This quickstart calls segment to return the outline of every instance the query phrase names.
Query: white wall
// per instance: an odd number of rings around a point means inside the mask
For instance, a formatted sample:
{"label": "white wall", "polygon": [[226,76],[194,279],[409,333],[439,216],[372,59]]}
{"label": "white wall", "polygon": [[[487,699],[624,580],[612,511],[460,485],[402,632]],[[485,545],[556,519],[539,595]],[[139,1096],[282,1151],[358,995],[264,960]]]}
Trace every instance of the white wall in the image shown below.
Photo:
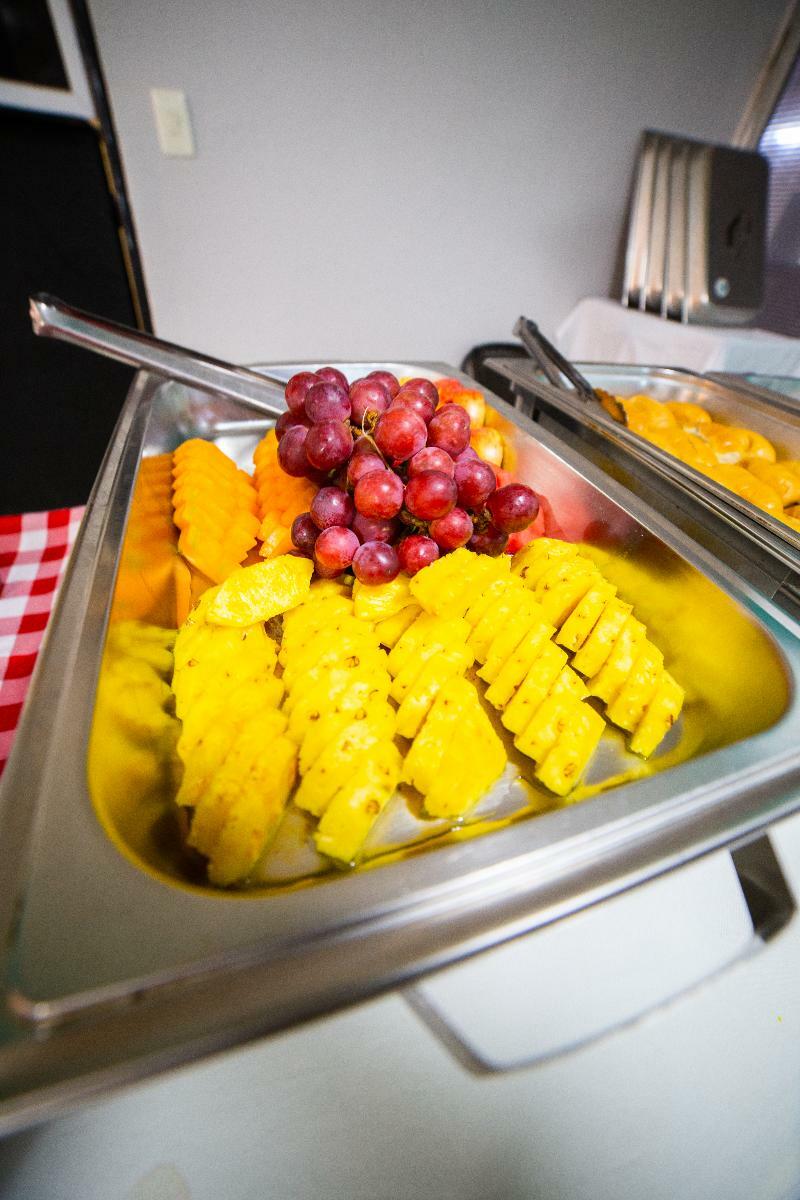
{"label": "white wall", "polygon": [[[477,341],[509,340],[512,323],[522,310],[551,331],[581,296],[608,292],[624,216],[638,133],[648,126],[710,139],[729,140],[784,10],[782,0],[388,0],[90,0],[115,114],[156,326],[160,335],[235,360],[370,357],[443,358],[455,363]],[[151,86],[184,88],[188,96],[198,150],[195,159],[166,159],[159,153],[148,95]]]}

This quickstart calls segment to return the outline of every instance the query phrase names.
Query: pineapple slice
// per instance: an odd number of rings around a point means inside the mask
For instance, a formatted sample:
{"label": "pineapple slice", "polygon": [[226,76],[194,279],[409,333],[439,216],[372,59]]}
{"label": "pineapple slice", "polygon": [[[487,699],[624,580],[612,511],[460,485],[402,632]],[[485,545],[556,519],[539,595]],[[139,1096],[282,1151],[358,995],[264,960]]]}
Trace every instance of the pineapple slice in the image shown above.
{"label": "pineapple slice", "polygon": [[647,706],[655,693],[663,672],[663,654],[654,646],[646,640],[639,645],[635,661],[627,678],[606,710],[606,715],[608,719],[625,730],[631,731],[635,729],[641,720]]}
{"label": "pineapple slice", "polygon": [[315,831],[314,838],[318,851],[344,864],[353,865],[358,857],[368,834],[396,789],[401,767],[401,756],[394,743],[388,742],[376,746],[370,756],[359,763],[349,781],[333,796]]}
{"label": "pineapple slice", "polygon": [[226,886],[244,878],[255,863],[280,822],[296,774],[296,753],[294,745],[282,733],[286,720],[279,712],[268,711],[252,716],[239,730],[222,763],[213,775],[195,810],[188,839],[189,843],[210,859],[208,873],[212,882]]}
{"label": "pineapple slice", "polygon": [[605,721],[589,704],[582,704],[567,727],[562,732],[535,770],[535,777],[551,791],[563,798],[575,787],[593,755],[605,729]]}
{"label": "pineapple slice", "polygon": [[[321,696],[336,693],[360,680],[371,680],[382,686],[387,678],[385,655],[375,652],[375,657],[365,665],[360,661],[355,665],[350,658],[345,662],[330,662],[315,667],[305,672],[293,685],[292,689],[285,697],[282,707],[284,712],[291,718],[296,707],[309,698],[315,701]],[[388,680],[386,686],[388,694]]]}
{"label": "pineapple slice", "polygon": [[588,681],[589,693],[608,703],[612,701],[628,678],[632,670],[640,649],[640,643],[644,641],[646,633],[644,625],[630,615],[626,620],[612,648],[608,658],[597,674]]}
{"label": "pineapple slice", "polygon": [[386,656],[375,643],[375,639],[366,635],[362,637],[348,636],[338,641],[333,633],[330,638],[322,637],[299,653],[284,666],[283,680],[288,690],[292,691],[296,683],[307,671],[328,665],[351,666],[367,672],[371,668],[379,669],[385,664]]}
{"label": "pineapple slice", "polygon": [[540,603],[544,618],[559,629],[591,588],[601,581],[601,577],[595,569],[575,563],[573,570],[563,579],[549,586],[536,587],[535,594]]}
{"label": "pineapple slice", "polygon": [[524,589],[508,588],[489,606],[470,634],[468,640],[468,644],[479,662],[484,662],[492,642],[499,632],[520,612],[529,612],[529,601]]}
{"label": "pineapple slice", "polygon": [[502,774],[506,766],[507,758],[502,742],[493,729],[473,689],[473,700],[466,710],[462,722],[449,742],[436,777],[425,795],[425,809],[431,817],[453,818],[462,816],[474,806]]}
{"label": "pineapple slice", "polygon": [[556,646],[552,641],[547,641],[530,668],[521,685],[503,711],[501,719],[504,726],[514,734],[520,733],[529,723],[567,662],[567,656],[564,650]]}
{"label": "pineapple slice", "polygon": [[538,657],[554,632],[553,628],[542,621],[532,626],[517,645],[504,663],[486,692],[486,700],[497,709],[504,709]]}
{"label": "pineapple slice", "polygon": [[511,569],[513,574],[520,577],[528,587],[534,587],[539,578],[554,561],[562,559],[574,559],[580,556],[577,546],[558,539],[546,538],[537,538],[514,555]]}
{"label": "pineapple slice", "polygon": [[361,620],[376,621],[396,615],[409,605],[414,603],[409,586],[409,579],[404,575],[399,575],[391,582],[375,585],[368,585],[356,580],[353,585],[354,615]]}
{"label": "pineapple slice", "polygon": [[600,617],[608,601],[616,595],[616,587],[601,577],[592,584],[560,627],[554,639],[567,650],[573,653],[580,649],[590,634],[592,629]]}
{"label": "pineapple slice", "polygon": [[453,645],[464,644],[467,640],[470,630],[466,622],[460,618],[443,618],[424,612],[411,624],[392,649],[388,657],[388,666],[392,675],[396,678],[407,663],[419,655],[422,646],[438,645],[443,649]]}
{"label": "pineapple slice", "polygon": [[364,643],[368,642],[374,645],[374,636],[371,626],[357,620],[351,616],[346,616],[329,623],[301,638],[289,635],[282,640],[278,658],[282,666],[289,664],[295,666],[299,657],[320,644],[329,644],[347,639]]}
{"label": "pineapple slice", "polygon": [[473,654],[465,647],[456,647],[452,649],[439,652],[427,660],[410,688],[406,693],[397,712],[397,731],[400,735],[411,739],[416,736],[436,696],[447,680],[456,675],[460,675],[472,664]]}
{"label": "pineapple slice", "polygon": [[584,682],[571,667],[565,666],[551,686],[550,693],[569,692],[581,701],[589,695],[588,690]]}
{"label": "pineapple slice", "polygon": [[572,659],[572,668],[587,678],[596,675],[608,657],[615,642],[625,622],[632,612],[632,606],[614,596],[606,605],[601,615],[584,644]]}
{"label": "pineapple slice", "polygon": [[501,576],[479,591],[477,595],[466,610],[465,618],[472,629],[476,627],[492,604],[512,590],[517,592],[522,591],[522,585],[515,576]]}
{"label": "pineapple slice", "polygon": [[475,688],[461,677],[454,677],[446,682],[439,692],[420,731],[415,738],[403,764],[402,778],[423,794],[428,792],[436,779],[449,744],[475,699]]}
{"label": "pineapple slice", "polygon": [[320,757],[327,752],[332,744],[339,741],[348,729],[356,722],[368,720],[383,739],[391,740],[394,735],[396,722],[395,711],[386,700],[372,702],[368,707],[347,713],[335,712],[327,713],[311,724],[300,746],[298,765],[300,774],[305,776]]}
{"label": "pineapple slice", "polygon": [[415,603],[407,606],[398,613],[390,617],[385,618],[377,622],[375,629],[379,642],[388,649],[393,648],[397,641],[423,610]]}
{"label": "pineapple slice", "polygon": [[488,683],[492,683],[497,677],[508,658],[526,635],[531,631],[552,629],[542,618],[542,610],[530,593],[523,593],[523,601],[521,605],[498,630],[487,649],[484,662],[478,672],[479,676]]}
{"label": "pineapple slice", "polygon": [[324,754],[320,756],[302,779],[294,798],[297,805],[317,816],[322,815],[333,797],[346,783],[359,763],[373,752],[374,747],[385,740],[385,725],[369,717],[364,720],[350,722]]}
{"label": "pineapple slice", "polygon": [[309,593],[313,564],[310,560],[285,554],[270,560],[234,570],[221,585],[214,600],[208,608],[207,619],[209,623],[237,627],[264,621],[298,605]]}
{"label": "pineapple slice", "polygon": [[437,560],[421,570],[411,579],[410,590],[417,601],[426,611],[444,617],[462,617],[470,602],[470,597],[480,588],[509,569],[499,560],[476,554],[462,548]]}
{"label": "pineapple slice", "polygon": [[539,706],[528,725],[514,739],[515,746],[535,762],[540,764],[559,738],[570,726],[579,724],[582,710],[586,707],[569,687],[552,689]]}
{"label": "pineapple slice", "polygon": [[290,713],[287,734],[296,744],[301,744],[312,726],[326,714],[331,712],[357,714],[379,700],[387,700],[390,680],[389,674],[362,676],[356,672],[337,672],[330,673],[328,686],[313,688],[297,700]]}
{"label": "pineapple slice", "polygon": [[631,750],[643,757],[648,757],[656,748],[677,719],[683,705],[684,691],[668,672],[664,671],[654,694],[634,732],[629,745]]}

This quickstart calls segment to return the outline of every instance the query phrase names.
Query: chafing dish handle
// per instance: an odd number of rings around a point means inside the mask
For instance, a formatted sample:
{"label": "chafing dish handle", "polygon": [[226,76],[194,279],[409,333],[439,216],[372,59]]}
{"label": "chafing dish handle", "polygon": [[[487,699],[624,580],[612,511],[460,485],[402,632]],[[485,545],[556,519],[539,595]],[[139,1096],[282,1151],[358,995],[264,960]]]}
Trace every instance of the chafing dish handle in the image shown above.
{"label": "chafing dish handle", "polygon": [[274,378],[205,356],[119,324],[72,307],[47,294],[40,293],[29,298],[29,309],[34,333],[38,336],[50,337],[73,344],[134,367],[143,368],[193,387],[232,399],[246,406],[276,417],[286,412],[283,383]]}

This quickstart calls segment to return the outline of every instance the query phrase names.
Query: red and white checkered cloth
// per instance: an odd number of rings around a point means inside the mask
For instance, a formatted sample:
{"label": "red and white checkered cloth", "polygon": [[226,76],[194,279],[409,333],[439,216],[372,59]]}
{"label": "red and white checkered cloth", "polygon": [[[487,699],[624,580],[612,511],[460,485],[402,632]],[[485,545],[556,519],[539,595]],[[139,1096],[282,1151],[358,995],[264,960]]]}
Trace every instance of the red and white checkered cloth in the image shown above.
{"label": "red and white checkered cloth", "polygon": [[0,775],[8,757],[39,649],[61,579],[84,512],[83,506],[42,512],[0,517]]}

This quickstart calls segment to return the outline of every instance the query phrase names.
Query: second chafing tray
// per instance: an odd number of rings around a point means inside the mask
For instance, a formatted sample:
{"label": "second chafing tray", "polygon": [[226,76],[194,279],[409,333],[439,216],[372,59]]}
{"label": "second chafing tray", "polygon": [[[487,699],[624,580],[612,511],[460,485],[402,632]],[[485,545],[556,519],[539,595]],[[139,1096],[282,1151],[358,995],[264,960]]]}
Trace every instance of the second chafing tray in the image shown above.
{"label": "second chafing tray", "polygon": [[[492,360],[491,368],[510,382],[517,398],[517,406],[536,421],[543,416],[589,440],[599,450],[598,459],[611,460],[613,471],[638,491],[643,483],[646,498],[660,504],[660,481],[672,486],[663,494],[687,498],[691,509],[714,517],[711,547],[717,553],[714,536],[734,543],[734,555],[722,556],[738,569],[740,558],[752,559],[757,565],[755,581],[772,595],[785,585],[793,591],[800,582],[800,535],[762,510],[613,419],[599,403],[585,401],[572,390],[547,383],[534,363],[525,359]],[[761,389],[733,386],[729,378],[724,382],[673,367],[583,363],[578,368],[592,386],[615,395],[626,396],[644,393],[659,401],[693,402],[706,408],[716,422],[755,429],[773,443],[781,459],[800,459],[800,410],[794,400]],[[696,527],[684,526],[696,537]]]}
{"label": "second chafing tray", "polygon": [[[797,739],[800,627],[646,504],[523,415],[496,401],[490,421],[504,434],[510,470],[548,497],[564,537],[595,547],[622,593],[634,603],[689,694],[688,718],[668,760],[637,776],[604,780],[604,790],[584,802],[495,822],[478,836],[435,839],[413,853],[380,855],[364,870],[330,872],[305,883],[233,894],[206,888],[169,865],[170,791],[153,792],[137,826],[114,825],[134,776],[130,772],[101,804],[90,792],[90,757],[107,753],[95,703],[121,596],[132,583],[154,590],[150,621],[169,624],[170,580],[150,558],[152,542],[134,537],[138,487],[147,461],[197,434],[213,440],[244,465],[267,424],[236,404],[142,372],[138,374],[94,490],[0,792],[0,900],[4,935],[3,987],[6,1014],[0,1028],[0,1127],[35,1119],[75,1098],[330,1011],[563,917],[725,844],[741,843],[800,805],[800,750]],[[444,365],[342,363],[351,379],[383,364],[402,374],[454,374]],[[156,743],[143,746],[142,771],[159,758]]]}

